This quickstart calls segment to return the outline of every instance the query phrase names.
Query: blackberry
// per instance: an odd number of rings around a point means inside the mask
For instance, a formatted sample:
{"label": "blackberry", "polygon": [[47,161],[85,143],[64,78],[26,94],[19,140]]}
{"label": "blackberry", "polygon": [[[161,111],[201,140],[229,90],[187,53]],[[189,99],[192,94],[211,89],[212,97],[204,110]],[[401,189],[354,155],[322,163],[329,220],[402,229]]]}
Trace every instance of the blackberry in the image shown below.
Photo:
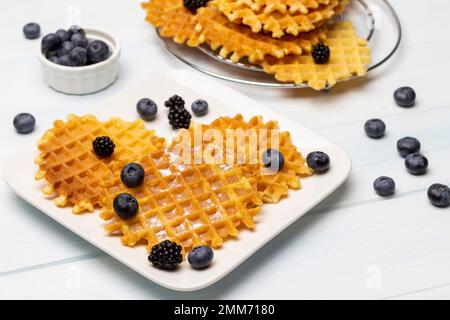
{"label": "blackberry", "polygon": [[192,115],[183,107],[178,106],[176,107],[171,107],[168,115],[169,123],[172,127],[174,130],[184,128],[184,129],[188,129],[190,125]]}
{"label": "blackberry", "polygon": [[150,254],[148,258],[149,262],[150,262],[156,267],[161,269],[170,270],[174,270],[182,261],[181,246],[176,243],[169,240],[166,240],[154,246],[153,246]]}
{"label": "blackberry", "polygon": [[115,145],[113,141],[109,137],[105,136],[100,136],[102,137],[97,137],[92,143],[95,154],[100,157],[108,157],[112,155],[114,151],[115,147]]}
{"label": "blackberry", "polygon": [[190,10],[194,15],[198,9],[202,7],[205,7],[207,3],[210,0],[184,0],[183,2],[186,9]]}
{"label": "blackberry", "polygon": [[316,45],[315,45],[312,50],[312,56],[316,64],[325,64],[329,62],[330,56],[330,51],[329,47],[325,44],[324,43],[320,43]]}
{"label": "blackberry", "polygon": [[171,109],[176,107],[180,107],[184,108],[185,104],[185,102],[180,96],[176,95],[175,95],[170,98],[164,103],[167,108]]}

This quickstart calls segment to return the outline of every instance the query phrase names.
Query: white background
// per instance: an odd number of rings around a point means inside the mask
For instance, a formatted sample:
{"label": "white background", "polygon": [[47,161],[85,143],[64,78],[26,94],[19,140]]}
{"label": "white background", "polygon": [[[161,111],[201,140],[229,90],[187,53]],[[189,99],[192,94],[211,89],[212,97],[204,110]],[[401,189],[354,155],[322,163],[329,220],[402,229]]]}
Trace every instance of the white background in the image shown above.
{"label": "white background", "polygon": [[[194,293],[176,293],[151,283],[71,233],[14,195],[0,179],[0,219],[2,226],[0,234],[0,298],[135,298],[156,299],[179,298],[189,299],[330,298],[450,298],[450,209],[435,209],[429,203],[426,196],[427,187],[435,182],[450,183],[450,98],[449,90],[450,60],[450,2],[443,0],[416,1],[397,0],[391,1],[399,13],[406,34],[400,51],[388,66],[364,80],[338,86],[328,95],[309,90],[281,91],[231,85],[236,89],[278,112],[323,135],[345,148],[352,157],[354,169],[350,179],[339,191],[284,232],[223,280],[209,288]],[[138,1],[66,1],[1,0],[0,21],[0,140],[0,169],[21,150],[35,143],[54,119],[63,118],[69,113],[84,114],[107,98],[137,81],[173,68],[186,68],[166,53],[160,46],[151,27],[146,24]],[[40,23],[44,34],[65,26],[68,16],[80,7],[83,24],[109,31],[121,40],[123,48],[121,77],[113,86],[98,94],[85,96],[68,96],[53,91],[43,83],[35,53],[39,42],[25,40],[21,29],[26,22],[35,21]],[[407,174],[395,148],[397,139],[407,135],[416,136],[423,143],[423,151],[430,160],[430,172],[421,178]],[[412,85],[418,93],[418,105],[408,110],[396,107],[392,100],[392,92],[401,85]],[[396,180],[398,187],[395,197],[381,200],[372,190],[372,180],[381,175],[390,175]],[[23,136],[16,134],[11,121],[18,112],[31,112],[36,116],[38,125],[34,134]],[[380,116],[388,126],[387,137],[376,141],[366,138],[362,129],[365,120]]]}

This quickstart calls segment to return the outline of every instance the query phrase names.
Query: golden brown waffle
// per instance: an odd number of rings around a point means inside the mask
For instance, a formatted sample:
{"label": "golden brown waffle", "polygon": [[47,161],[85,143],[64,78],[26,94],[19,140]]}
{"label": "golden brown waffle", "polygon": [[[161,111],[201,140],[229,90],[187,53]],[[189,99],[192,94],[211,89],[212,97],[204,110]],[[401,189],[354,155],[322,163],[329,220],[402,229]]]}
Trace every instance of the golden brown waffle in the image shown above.
{"label": "golden brown waffle", "polygon": [[267,56],[262,66],[267,73],[275,75],[276,79],[282,82],[292,82],[296,84],[306,84],[317,90],[321,90],[327,87],[333,86],[339,81],[347,80],[353,76],[362,76],[366,74],[368,66],[371,61],[371,53],[366,40],[358,37],[354,28],[350,22],[343,22],[332,25],[329,29],[325,42],[330,48],[331,55],[328,64],[315,64],[311,54],[306,54],[299,56],[290,55],[280,59],[273,59]]}
{"label": "golden brown waffle", "polygon": [[[104,195],[103,181],[111,176],[110,163],[135,158],[141,154],[145,154],[163,148],[165,144],[164,139],[156,137],[153,131],[145,130],[143,121],[125,122],[114,117],[105,122],[101,122],[91,115],[81,116],[69,115],[67,123],[60,120],[54,122],[54,128],[47,131],[38,143],[39,155],[35,162],[39,165],[39,170],[36,176],[37,180],[45,179],[47,184],[42,193],[55,198],[55,204],[60,207],[73,206],[73,213],[80,213],[86,211],[93,211],[95,207],[100,205],[101,199]],[[108,136],[112,139],[116,146],[114,154],[110,157],[101,159],[96,156],[92,149],[92,141],[99,136]]]}
{"label": "golden brown waffle", "polygon": [[[195,130],[199,130],[200,126],[203,137],[203,151],[211,144],[216,143],[213,136],[208,140],[207,129],[216,129],[220,131],[223,138],[227,137],[227,130],[232,129],[236,135],[229,140],[223,139],[224,143],[221,147],[220,157],[217,159],[219,163],[238,164],[245,176],[259,193],[263,201],[267,203],[276,203],[280,201],[282,197],[287,196],[289,188],[296,189],[301,188],[300,177],[310,176],[312,173],[311,169],[306,165],[305,160],[297,149],[292,143],[289,132],[283,132],[279,131],[278,123],[273,121],[264,123],[262,117],[253,117],[248,122],[244,121],[243,116],[239,114],[234,117],[222,117],[215,120],[209,125],[191,126],[189,130],[189,136],[192,137],[196,134]],[[271,147],[274,147],[282,152],[285,158],[285,165],[279,172],[274,173],[263,167],[261,159],[262,152]],[[213,154],[209,151],[203,152],[203,161],[210,163],[217,155]],[[251,139],[251,134],[247,134],[239,137],[238,130],[245,133],[250,131],[255,134],[256,140],[256,147],[250,143]],[[174,140],[173,145],[182,145],[182,140],[185,136],[185,131],[180,131],[179,138]],[[230,153],[227,148],[227,144],[231,141],[232,145],[232,158],[226,158]],[[191,138],[191,147],[197,148],[193,138]],[[278,134],[278,138],[276,135],[272,136],[273,132]],[[189,158],[183,156],[183,161]],[[272,138],[279,140],[272,141]],[[195,156],[192,151],[192,156]]]}
{"label": "golden brown waffle", "polygon": [[259,12],[263,11],[267,13],[277,12],[284,13],[288,13],[292,14],[299,13],[306,14],[312,9],[317,9],[321,5],[325,5],[329,4],[332,0],[236,0],[236,2],[245,4],[247,6],[254,12]]}
{"label": "golden brown waffle", "polygon": [[[302,13],[296,13],[292,14],[288,12],[284,13],[278,12],[268,12],[265,10],[255,12],[251,9],[246,1],[232,0],[212,0],[211,5],[217,7],[230,21],[249,26],[254,33],[259,33],[263,31],[270,33],[275,38],[279,38],[286,34],[290,34],[296,36],[303,32],[309,32],[324,24],[336,14],[336,8],[342,5],[341,0],[331,0],[329,4],[320,5],[317,9],[310,11],[306,14]],[[345,2],[348,0],[342,0]]]}
{"label": "golden brown waffle", "polygon": [[304,51],[310,52],[312,44],[325,39],[326,33],[324,28],[308,33],[304,33],[297,37],[286,37],[279,39],[273,39],[270,35],[266,35],[261,33],[254,33],[246,26],[239,25],[231,22],[214,7],[209,6],[198,10],[197,15],[198,24],[197,31],[201,33],[205,40],[214,51],[220,48],[219,55],[225,58],[230,58],[233,62],[237,62],[242,58],[246,56],[251,63],[256,63],[261,61],[267,56],[281,58],[288,54],[299,55]]}
{"label": "golden brown waffle", "polygon": [[142,3],[142,8],[146,10],[147,13],[146,20],[151,24],[158,28],[161,36],[169,38],[173,38],[174,41],[181,44],[185,43],[190,46],[198,46],[204,42],[203,37],[194,30],[197,23],[195,15],[185,8],[183,4],[183,0],[151,0],[146,3]]}
{"label": "golden brown waffle", "polygon": [[[260,211],[261,200],[237,167],[223,169],[215,165],[177,165],[171,160],[172,155],[170,151],[161,150],[144,157],[139,162],[145,170],[146,177],[142,186],[130,190],[124,186],[117,174],[104,184],[108,194],[104,199],[104,206],[101,213],[101,217],[108,222],[105,228],[108,233],[120,235],[122,242],[126,245],[133,246],[140,243],[146,244],[149,251],[156,244],[165,239],[169,239],[179,244],[186,250],[196,246],[205,244],[216,248],[221,246],[227,237],[238,237],[240,227],[252,229],[254,225],[253,216]],[[140,207],[137,215],[130,219],[124,220],[117,216],[113,209],[112,204],[116,195],[123,192],[127,192],[134,195],[139,203]]]}

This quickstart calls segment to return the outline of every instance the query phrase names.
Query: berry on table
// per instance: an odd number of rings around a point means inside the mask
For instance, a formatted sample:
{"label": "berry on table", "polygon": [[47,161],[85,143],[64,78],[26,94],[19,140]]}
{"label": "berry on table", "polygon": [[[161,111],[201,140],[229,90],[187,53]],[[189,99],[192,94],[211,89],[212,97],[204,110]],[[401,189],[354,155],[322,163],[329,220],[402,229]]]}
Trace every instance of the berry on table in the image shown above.
{"label": "berry on table", "polygon": [[392,195],[395,191],[395,187],[396,187],[395,181],[391,178],[389,177],[383,176],[376,179],[373,184],[374,189],[377,194],[384,197]]}
{"label": "berry on table", "polygon": [[426,173],[428,166],[429,163],[427,158],[423,155],[419,153],[415,153],[408,155],[405,160],[405,165],[407,169],[411,174],[416,175],[421,175]]}
{"label": "berry on table", "polygon": [[191,109],[195,116],[203,116],[207,114],[208,110],[208,102],[202,99],[198,99],[193,102],[191,106]]}
{"label": "berry on table", "polygon": [[192,116],[191,115],[184,107],[176,106],[171,108],[170,108],[168,116],[169,123],[172,127],[174,130],[184,128],[184,129],[188,129],[190,125]]}
{"label": "berry on table", "polygon": [[89,44],[87,39],[84,34],[80,33],[76,33],[71,36],[70,40],[74,45],[75,47],[79,47],[86,48],[88,45]]}
{"label": "berry on table", "polygon": [[60,57],[64,55],[68,55],[75,47],[72,42],[68,41],[66,41],[62,43],[60,47],[57,51],[57,55]]}
{"label": "berry on table", "polygon": [[433,185],[429,187],[427,194],[430,201],[434,206],[442,208],[450,206],[450,189],[448,186],[441,184],[433,184]]}
{"label": "berry on table", "polygon": [[96,40],[87,45],[87,53],[88,61],[91,63],[97,63],[101,62],[105,60],[109,57],[109,53],[110,54],[108,45],[103,41],[101,40]]}
{"label": "berry on table", "polygon": [[421,148],[421,144],[418,139],[411,137],[405,137],[397,141],[397,148],[401,156],[404,157],[408,156],[410,154],[419,152]]}
{"label": "berry on table", "polygon": [[176,95],[174,95],[166,101],[165,101],[164,105],[169,109],[177,107],[185,107],[185,101],[180,96]]}
{"label": "berry on table", "polygon": [[113,202],[113,206],[114,210],[119,217],[126,220],[131,218],[135,216],[139,210],[139,206],[138,202],[135,197],[128,193],[121,193],[114,198]]}
{"label": "berry on table", "polygon": [[143,98],[138,101],[138,102],[136,106],[137,111],[141,118],[147,121],[150,121],[155,119],[158,109],[156,103],[152,100],[148,98]]}
{"label": "berry on table", "polygon": [[34,116],[29,113],[19,113],[14,117],[13,124],[18,133],[25,134],[31,133],[34,129],[36,122]]}
{"label": "berry on table", "polygon": [[378,139],[384,136],[386,130],[386,126],[384,122],[382,120],[378,119],[370,119],[365,123],[364,128],[366,133],[369,137],[374,139]]}
{"label": "berry on table", "polygon": [[174,270],[182,261],[182,256],[181,252],[182,250],[181,246],[176,243],[169,240],[166,240],[154,246],[153,246],[150,254],[148,257],[149,262],[153,264],[156,267],[165,270]]}
{"label": "berry on table", "polygon": [[49,51],[53,51],[58,49],[62,42],[59,36],[58,37],[55,33],[51,33],[44,36],[41,41],[41,48],[44,53],[48,52]]}
{"label": "berry on table", "polygon": [[87,62],[87,50],[84,48],[80,47],[76,47],[68,54],[69,62],[70,60],[70,65],[76,67],[85,66]]}
{"label": "berry on table", "polygon": [[27,39],[36,39],[40,37],[40,30],[41,32],[40,26],[39,24],[32,22],[33,23],[28,23],[23,27],[23,31],[24,35]]}
{"label": "berry on table", "polygon": [[111,138],[106,136],[102,136],[94,139],[92,143],[95,154],[100,157],[108,157],[112,155],[114,153],[115,145]]}
{"label": "berry on table", "polygon": [[137,187],[137,186],[141,185],[144,180],[145,176],[145,172],[143,168],[140,164],[136,163],[130,163],[123,167],[123,168],[121,172],[121,179],[124,184],[128,187],[131,188]]}
{"label": "berry on table", "polygon": [[316,172],[319,173],[323,173],[329,170],[330,166],[330,160],[329,156],[325,153],[320,151],[316,151],[308,154],[306,160],[308,166]]}
{"label": "berry on table", "polygon": [[193,249],[188,255],[188,261],[194,269],[204,269],[208,267],[211,263],[214,257],[214,253],[212,249],[208,246],[202,245],[204,246],[200,246],[193,248]]}
{"label": "berry on table", "polygon": [[399,107],[409,108],[414,106],[416,98],[416,94],[414,90],[410,87],[402,87],[397,89],[394,93],[394,99]]}
{"label": "berry on table", "polygon": [[207,3],[210,0],[183,0],[183,5],[184,3],[185,8],[191,11],[191,13],[195,14],[198,8],[205,7]]}
{"label": "berry on table", "polygon": [[60,36],[60,38],[62,42],[69,41],[70,39],[70,35],[66,30],[60,29],[55,32],[55,33],[59,38]]}
{"label": "berry on table", "polygon": [[262,157],[262,163],[265,167],[270,168],[276,172],[280,171],[284,167],[285,161],[284,155],[279,151],[275,149],[271,148],[270,148],[263,152]]}
{"label": "berry on table", "polygon": [[312,56],[316,64],[325,64],[329,62],[330,56],[330,50],[328,46],[326,44],[322,43],[318,43],[313,47],[312,52]]}

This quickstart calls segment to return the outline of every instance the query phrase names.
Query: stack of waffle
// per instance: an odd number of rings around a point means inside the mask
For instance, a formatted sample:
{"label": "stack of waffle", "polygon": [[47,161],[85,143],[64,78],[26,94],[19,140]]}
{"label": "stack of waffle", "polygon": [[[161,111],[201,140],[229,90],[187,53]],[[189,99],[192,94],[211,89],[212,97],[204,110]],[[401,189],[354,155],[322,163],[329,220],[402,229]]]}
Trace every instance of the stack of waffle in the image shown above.
{"label": "stack of waffle", "polygon": [[[206,6],[197,9],[194,13],[186,8],[183,0],[152,0],[142,4],[147,13],[146,20],[158,29],[161,36],[171,38],[178,43],[193,46],[207,45],[222,57],[237,63],[242,59],[259,66],[266,72],[275,76],[278,81],[298,84],[305,84],[317,90],[321,90],[353,77],[365,75],[371,59],[370,50],[367,45],[367,41],[357,36],[355,29],[350,22],[334,22],[334,17],[342,13],[350,0],[212,0],[207,2]],[[323,43],[330,48],[330,60],[324,64],[316,64],[312,56],[312,48],[319,43]]]}

